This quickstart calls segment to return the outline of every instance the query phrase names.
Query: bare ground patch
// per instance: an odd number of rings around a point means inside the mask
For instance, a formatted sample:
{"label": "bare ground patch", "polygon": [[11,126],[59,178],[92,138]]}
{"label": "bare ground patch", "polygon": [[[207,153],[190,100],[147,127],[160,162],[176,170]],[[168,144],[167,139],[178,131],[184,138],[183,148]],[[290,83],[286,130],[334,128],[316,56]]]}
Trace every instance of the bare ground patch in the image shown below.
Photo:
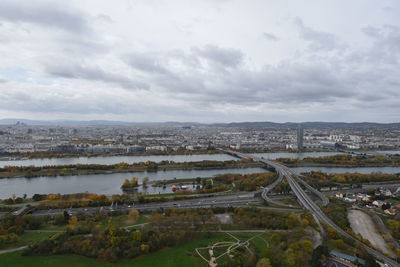
{"label": "bare ground patch", "polygon": [[348,217],[352,229],[355,233],[359,233],[363,238],[368,240],[371,244],[373,246],[378,249],[391,255],[393,255],[393,253],[389,248],[383,238],[376,229],[373,221],[371,217],[367,214],[359,210],[350,210],[348,213]]}

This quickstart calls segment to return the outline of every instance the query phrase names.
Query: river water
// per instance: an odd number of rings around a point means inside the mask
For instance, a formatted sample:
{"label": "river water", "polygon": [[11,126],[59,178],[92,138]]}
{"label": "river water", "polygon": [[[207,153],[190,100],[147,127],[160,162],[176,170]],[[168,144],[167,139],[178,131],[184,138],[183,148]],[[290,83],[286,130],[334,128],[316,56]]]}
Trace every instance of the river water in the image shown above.
{"label": "river water", "polygon": [[[174,179],[205,177],[211,177],[218,174],[235,173],[239,173],[243,174],[252,173],[269,172],[262,168],[244,168],[242,169],[223,169],[201,170],[172,170],[152,172],[140,172],[120,173],[106,174],[84,175],[57,176],[53,177],[19,178],[12,178],[0,179],[0,199],[8,198],[14,194],[17,196],[21,196],[26,193],[29,197],[36,193],[40,194],[57,193],[66,194],[71,193],[86,192],[110,195],[113,194],[121,194],[122,191],[120,187],[125,179],[134,176],[139,178],[139,184],[144,177],[148,177],[150,181],[154,181]],[[146,191],[153,194],[171,192],[171,184],[165,189],[153,187],[149,185]],[[144,191],[141,186],[138,191]]]}
{"label": "river water", "polygon": [[[148,176],[150,181],[169,179],[195,178],[198,177],[210,177],[217,174],[232,173],[247,173],[266,172],[266,170],[261,168],[245,168],[243,169],[194,170],[175,170],[152,172],[141,172],[89,175],[77,175],[49,177],[0,179],[0,199],[7,198],[14,194],[17,196],[21,196],[25,193],[30,196],[36,193],[58,193],[65,194],[69,193],[86,192],[105,194],[109,195],[122,193],[120,187],[125,178],[138,177],[140,181],[144,177]],[[42,159],[34,159],[14,161],[0,161],[0,166],[11,165],[33,165],[40,166],[49,165],[72,164],[80,163],[83,164],[112,164],[122,162],[132,163],[135,162],[143,162],[149,160],[157,162],[164,160],[171,160],[177,162],[211,160],[233,160],[237,158],[224,154],[203,154],[199,155],[126,156],[88,157]],[[354,167],[350,168],[326,167],[297,167],[292,169],[299,173],[314,170],[319,170],[330,173],[341,173],[350,172],[369,173],[373,172],[392,173],[400,173],[400,167]],[[281,152],[277,153],[259,153],[254,155],[266,158],[273,159],[285,157],[298,158],[324,156],[338,154],[338,152],[316,152],[294,153]],[[165,189],[149,186],[146,190],[150,193],[166,193],[171,191],[169,186]],[[387,153],[393,154],[400,153],[399,151],[384,151],[374,153]]]}
{"label": "river water", "polygon": [[[207,160],[223,161],[230,160],[238,160],[236,158],[226,154],[195,154],[193,155],[161,155],[139,156],[111,156],[89,157],[78,157],[56,158],[33,159],[19,160],[0,160],[0,167],[8,166],[28,166],[32,165],[36,166],[57,165],[80,164],[114,164],[122,162],[131,163],[143,162],[148,161],[159,162],[164,160],[168,160],[178,162],[200,161]],[[298,153],[282,152],[258,153],[250,154],[268,159],[287,158],[293,158],[302,159],[306,157],[314,157],[329,156],[339,154],[344,154],[341,152],[330,152],[302,152]],[[369,154],[400,154],[400,151],[370,151]]]}
{"label": "river water", "polygon": [[6,160],[0,161],[0,167],[9,166],[28,166],[32,165],[36,166],[57,165],[82,164],[116,164],[121,162],[132,163],[145,162],[147,161],[160,162],[164,160],[168,160],[176,162],[193,162],[198,161],[209,160],[222,161],[233,160],[237,160],[237,158],[226,154],[195,154],[193,155],[161,155],[139,156],[110,156],[88,157],[77,157],[55,158],[34,159],[18,160]]}

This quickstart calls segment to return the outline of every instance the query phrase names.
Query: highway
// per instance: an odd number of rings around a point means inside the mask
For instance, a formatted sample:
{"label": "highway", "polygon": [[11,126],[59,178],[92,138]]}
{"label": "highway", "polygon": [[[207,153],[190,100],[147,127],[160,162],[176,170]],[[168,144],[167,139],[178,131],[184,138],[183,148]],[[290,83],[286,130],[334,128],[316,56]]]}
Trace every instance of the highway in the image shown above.
{"label": "highway", "polygon": [[[248,155],[242,153],[236,152],[229,150],[221,150],[227,153],[241,158],[253,159],[255,161],[261,162],[275,169],[279,176],[278,180],[282,180],[282,176],[287,180],[293,192],[296,196],[301,205],[307,210],[311,212],[319,221],[325,223],[333,228],[341,235],[356,242],[358,244],[364,247],[370,254],[375,256],[378,259],[384,262],[389,266],[400,266],[397,262],[390,258],[384,255],[380,252],[364,244],[346,232],[334,223],[331,219],[326,216],[319,206],[315,204],[313,200],[309,197],[305,191],[299,183],[299,181],[308,189],[313,193],[318,190],[310,190],[310,186],[300,179],[292,170],[285,166],[276,162],[256,157],[252,157]],[[317,195],[320,197],[324,204],[326,203],[323,194],[318,191]]]}
{"label": "highway", "polygon": [[[54,215],[63,213],[66,210],[73,215],[80,213],[90,214],[94,214],[102,210],[107,211],[127,211],[132,209],[143,210],[156,210],[162,208],[200,208],[223,207],[230,207],[228,206],[237,207],[243,206],[245,207],[251,204],[263,203],[265,201],[260,197],[255,197],[255,194],[259,191],[255,191],[251,192],[237,192],[229,194],[204,197],[185,200],[161,202],[156,202],[141,204],[136,203],[131,205],[117,205],[98,207],[88,207],[64,209],[45,209],[47,210],[34,209],[34,207],[41,204],[40,202],[29,203],[30,207],[26,204],[4,205],[2,206],[21,207],[17,212],[0,212],[0,216],[3,216],[7,214],[21,215],[20,209],[24,209],[25,213],[30,210],[30,214],[39,216],[42,215]],[[256,208],[285,211],[300,211],[302,210],[295,207],[291,208],[285,207],[274,207],[258,206]],[[272,196],[272,201],[291,198],[295,196],[286,195]]]}
{"label": "highway", "polygon": [[88,215],[103,211],[128,211],[133,209],[140,210],[152,210],[172,208],[201,208],[224,207],[257,207],[255,208],[283,211],[300,211],[302,209],[259,206],[249,206],[252,204],[262,203],[263,199],[259,197],[254,197],[254,193],[247,193],[245,194],[233,195],[202,198],[198,198],[187,200],[172,201],[156,203],[152,203],[128,205],[117,205],[98,207],[88,207],[65,209],[33,210],[32,215],[36,216],[51,215],[51,216],[63,213],[66,209],[72,216],[81,213],[88,214]]}

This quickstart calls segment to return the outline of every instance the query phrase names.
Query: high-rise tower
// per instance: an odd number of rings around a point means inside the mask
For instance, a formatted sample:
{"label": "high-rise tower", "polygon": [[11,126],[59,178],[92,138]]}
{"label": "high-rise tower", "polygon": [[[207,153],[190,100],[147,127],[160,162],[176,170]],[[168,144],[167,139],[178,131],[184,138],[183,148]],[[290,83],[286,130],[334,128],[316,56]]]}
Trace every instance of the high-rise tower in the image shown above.
{"label": "high-rise tower", "polygon": [[297,134],[297,146],[298,150],[302,150],[304,148],[303,145],[303,128],[301,124],[298,125]]}

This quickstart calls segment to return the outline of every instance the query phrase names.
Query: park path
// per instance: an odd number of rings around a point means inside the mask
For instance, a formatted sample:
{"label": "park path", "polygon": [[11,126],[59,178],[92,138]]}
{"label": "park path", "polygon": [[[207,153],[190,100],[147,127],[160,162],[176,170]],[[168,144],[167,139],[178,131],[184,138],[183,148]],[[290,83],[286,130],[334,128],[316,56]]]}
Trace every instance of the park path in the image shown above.
{"label": "park path", "polygon": [[2,250],[0,250],[0,254],[10,253],[13,252],[22,250],[28,247],[29,246],[21,246],[23,247],[13,248]]}

